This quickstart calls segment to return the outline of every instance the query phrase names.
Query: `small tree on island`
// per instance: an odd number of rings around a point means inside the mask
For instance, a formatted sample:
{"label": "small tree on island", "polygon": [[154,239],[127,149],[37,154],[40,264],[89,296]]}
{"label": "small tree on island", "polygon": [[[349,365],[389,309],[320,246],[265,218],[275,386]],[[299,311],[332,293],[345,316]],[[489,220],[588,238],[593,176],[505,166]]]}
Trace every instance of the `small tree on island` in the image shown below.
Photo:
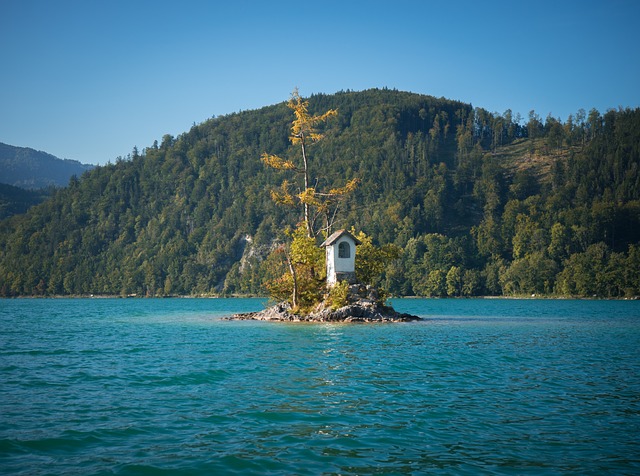
{"label": "small tree on island", "polygon": [[305,223],[300,223],[295,230],[288,229],[284,233],[290,241],[277,247],[267,259],[267,267],[272,278],[267,280],[265,286],[272,299],[279,301],[288,301],[294,311],[309,309],[322,300],[326,275],[324,251],[317,246],[315,238],[307,236]]}
{"label": "small tree on island", "polygon": [[372,238],[361,231],[357,233],[353,227],[350,232],[361,242],[358,248],[358,258],[356,262],[356,274],[358,281],[366,285],[376,285],[378,279],[383,273],[388,264],[400,258],[401,254],[401,250],[396,244],[387,244],[379,247],[373,244]]}
{"label": "small tree on island", "polygon": [[[267,258],[268,278],[265,286],[271,298],[277,301],[288,301],[294,312],[305,312],[310,310],[325,299],[329,307],[336,308],[347,304],[348,284],[345,280],[326,290],[326,263],[324,250],[317,245],[316,239],[307,236],[305,224],[301,222],[294,230],[289,229],[284,232],[291,241],[276,248]],[[388,263],[399,258],[401,249],[392,244],[381,246],[374,245],[371,237],[361,231],[351,233],[360,241],[356,263],[356,275],[360,284],[373,286],[384,271]],[[385,293],[378,289],[380,304],[385,302]]]}
{"label": "small tree on island", "polygon": [[[285,179],[279,188],[271,191],[271,198],[277,203],[288,206],[301,207],[303,218],[295,230],[286,230],[287,243],[281,245],[269,256],[267,265],[272,278],[267,281],[266,288],[273,299],[289,301],[294,312],[310,310],[324,299],[326,291],[326,271],[325,254],[318,245],[317,236],[327,238],[336,219],[340,203],[358,187],[359,178],[350,179],[343,187],[326,190],[319,190],[317,181],[311,186],[310,175],[309,146],[323,138],[318,126],[337,115],[337,110],[332,109],[320,115],[311,115],[308,110],[309,105],[295,88],[287,105],[294,112],[295,118],[292,123],[290,139],[291,143],[300,146],[302,165],[276,155],[265,153],[260,158],[265,165],[274,169],[293,172],[302,178],[302,186],[298,185],[298,191],[293,193],[294,184]],[[363,280],[371,281],[382,272],[387,261],[398,256],[390,247],[376,248],[370,238],[360,232],[358,236],[365,245],[359,255],[357,272],[362,274]],[[324,223],[318,227],[318,220],[324,218]],[[333,299],[334,305],[344,299]]]}

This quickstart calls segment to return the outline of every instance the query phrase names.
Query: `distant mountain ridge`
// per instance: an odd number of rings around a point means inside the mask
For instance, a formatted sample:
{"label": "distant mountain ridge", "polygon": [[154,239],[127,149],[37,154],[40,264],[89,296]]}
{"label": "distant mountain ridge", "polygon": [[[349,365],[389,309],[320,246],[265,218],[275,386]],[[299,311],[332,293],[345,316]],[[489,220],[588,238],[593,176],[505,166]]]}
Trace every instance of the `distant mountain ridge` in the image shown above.
{"label": "distant mountain ridge", "polygon": [[67,186],[71,177],[75,175],[79,177],[86,171],[93,169],[94,165],[80,163],[79,161],[67,159],[60,159],[48,153],[24,147],[18,147],[0,143],[0,183],[6,184],[25,189],[38,189],[50,187],[62,187]]}

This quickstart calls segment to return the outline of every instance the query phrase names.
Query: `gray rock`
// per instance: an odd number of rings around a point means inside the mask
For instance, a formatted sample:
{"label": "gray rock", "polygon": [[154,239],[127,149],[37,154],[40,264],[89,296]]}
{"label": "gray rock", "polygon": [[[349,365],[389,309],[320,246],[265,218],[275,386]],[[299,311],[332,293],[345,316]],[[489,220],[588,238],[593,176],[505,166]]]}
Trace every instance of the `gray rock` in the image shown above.
{"label": "gray rock", "polygon": [[[288,303],[280,303],[262,311],[233,315],[230,320],[257,320],[303,322],[400,322],[421,321],[420,317],[395,311],[392,307],[383,305],[372,298],[371,290],[364,288],[365,298],[359,297],[348,304],[335,310],[324,307],[324,303],[319,306],[318,310],[305,315],[293,314]],[[375,296],[379,295],[376,290]]]}

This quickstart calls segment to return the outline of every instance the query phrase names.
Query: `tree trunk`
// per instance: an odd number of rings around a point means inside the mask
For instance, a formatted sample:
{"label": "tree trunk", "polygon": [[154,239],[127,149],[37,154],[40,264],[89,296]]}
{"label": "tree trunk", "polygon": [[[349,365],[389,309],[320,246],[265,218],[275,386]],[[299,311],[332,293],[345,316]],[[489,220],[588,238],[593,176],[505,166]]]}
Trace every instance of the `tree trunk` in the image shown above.
{"label": "tree trunk", "polygon": [[[301,136],[301,144],[303,160],[304,168],[304,187],[305,191],[309,189],[309,181],[308,164],[305,147],[304,136]],[[314,236],[314,232],[311,223],[310,217],[309,204],[303,203],[305,225],[306,225],[308,237],[311,238]]]}
{"label": "tree trunk", "polygon": [[292,309],[297,309],[298,305],[298,291],[297,274],[295,269],[287,252],[286,258],[289,269],[292,276],[293,285],[292,296]]}

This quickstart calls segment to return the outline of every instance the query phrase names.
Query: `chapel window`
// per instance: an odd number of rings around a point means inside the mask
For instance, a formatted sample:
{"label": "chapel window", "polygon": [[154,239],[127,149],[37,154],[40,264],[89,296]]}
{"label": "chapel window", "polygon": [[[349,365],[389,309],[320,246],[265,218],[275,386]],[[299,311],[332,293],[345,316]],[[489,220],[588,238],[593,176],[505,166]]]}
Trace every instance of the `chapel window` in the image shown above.
{"label": "chapel window", "polygon": [[350,247],[349,243],[345,242],[340,242],[338,248],[338,257],[341,258],[350,258]]}

